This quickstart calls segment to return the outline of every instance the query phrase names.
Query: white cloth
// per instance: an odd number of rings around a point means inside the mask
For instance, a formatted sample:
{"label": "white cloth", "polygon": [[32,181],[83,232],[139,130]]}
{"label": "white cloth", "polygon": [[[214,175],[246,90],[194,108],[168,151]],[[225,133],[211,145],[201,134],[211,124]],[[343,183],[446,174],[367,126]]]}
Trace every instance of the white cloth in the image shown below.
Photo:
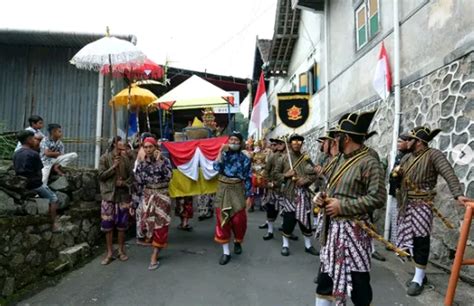
{"label": "white cloth", "polygon": [[315,306],[332,306],[333,304],[331,300],[329,300],[317,297],[315,301]]}
{"label": "white cloth", "polygon": [[289,247],[289,239],[287,237],[283,236],[282,235],[283,241],[283,247]]}
{"label": "white cloth", "polygon": [[395,244],[397,240],[397,226],[398,210],[398,206],[396,198],[397,197],[389,196],[390,202],[390,241]]}
{"label": "white cloth", "polygon": [[274,225],[272,221],[267,221],[268,229],[268,233],[269,233],[273,234],[274,228],[273,230],[273,225]]}
{"label": "white cloth", "polygon": [[311,238],[309,237],[304,236],[304,240],[305,248],[308,249],[312,247]]}
{"label": "white cloth", "polygon": [[61,155],[57,158],[53,159],[53,163],[49,165],[44,165],[42,171],[42,178],[43,184],[47,185],[49,178],[50,173],[53,166],[58,164],[63,167],[68,165],[78,158],[78,157],[77,153],[74,152]]}

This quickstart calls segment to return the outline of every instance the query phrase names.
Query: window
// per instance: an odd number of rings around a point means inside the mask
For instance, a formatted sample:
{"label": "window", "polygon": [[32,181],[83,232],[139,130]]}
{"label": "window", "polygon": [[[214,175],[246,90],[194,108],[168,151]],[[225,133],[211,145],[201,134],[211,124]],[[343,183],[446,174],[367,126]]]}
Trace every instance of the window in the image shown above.
{"label": "window", "polygon": [[356,23],[356,34],[357,50],[361,49],[361,48],[367,44],[369,40],[373,38],[379,31],[379,4],[378,0],[364,0],[361,5],[357,8],[355,13]]}
{"label": "window", "polygon": [[299,92],[306,93],[308,93],[308,74],[306,73],[301,73],[299,76]]}
{"label": "window", "polygon": [[311,94],[315,94],[320,88],[320,69],[318,64],[314,62],[314,65],[309,69],[307,73],[308,77],[308,82],[309,88],[308,92]]}

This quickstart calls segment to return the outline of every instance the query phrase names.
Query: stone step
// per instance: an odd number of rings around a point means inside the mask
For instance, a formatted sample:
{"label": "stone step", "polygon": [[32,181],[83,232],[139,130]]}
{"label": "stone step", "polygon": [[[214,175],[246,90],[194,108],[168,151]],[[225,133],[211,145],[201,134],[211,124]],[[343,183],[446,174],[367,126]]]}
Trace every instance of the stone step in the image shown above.
{"label": "stone step", "polygon": [[62,261],[67,262],[69,263],[69,267],[72,268],[82,260],[90,255],[90,248],[89,244],[84,242],[65,249],[59,252],[59,257]]}

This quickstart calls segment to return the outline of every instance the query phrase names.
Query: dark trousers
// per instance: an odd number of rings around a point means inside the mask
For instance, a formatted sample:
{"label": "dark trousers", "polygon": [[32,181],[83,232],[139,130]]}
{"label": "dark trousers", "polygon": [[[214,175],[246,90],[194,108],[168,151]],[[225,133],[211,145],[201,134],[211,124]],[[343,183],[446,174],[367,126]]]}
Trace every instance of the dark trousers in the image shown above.
{"label": "dark trousers", "polygon": [[[312,236],[312,229],[307,227],[299,221],[296,218],[296,213],[294,212],[284,212],[283,215],[283,226],[282,224],[283,231],[283,235],[289,238],[292,234],[296,225],[297,224],[298,224],[303,235],[308,237]],[[310,216],[310,212],[308,212],[308,219]]]}
{"label": "dark trousers", "polygon": [[273,222],[277,219],[278,214],[278,210],[276,209],[276,205],[270,203],[265,205],[266,212],[266,216],[268,221]]}
{"label": "dark trousers", "polygon": [[416,264],[420,268],[425,268],[428,263],[429,256],[430,250],[430,236],[426,236],[428,237],[414,237],[413,242],[413,259]]}
{"label": "dark trousers", "polygon": [[[369,272],[351,272],[352,282],[351,300],[355,306],[369,306],[372,300],[373,296],[372,289],[370,283],[370,276]],[[327,273],[320,272],[318,276],[318,283],[316,289],[316,294],[323,296],[332,296],[333,286],[333,282],[331,278]]]}

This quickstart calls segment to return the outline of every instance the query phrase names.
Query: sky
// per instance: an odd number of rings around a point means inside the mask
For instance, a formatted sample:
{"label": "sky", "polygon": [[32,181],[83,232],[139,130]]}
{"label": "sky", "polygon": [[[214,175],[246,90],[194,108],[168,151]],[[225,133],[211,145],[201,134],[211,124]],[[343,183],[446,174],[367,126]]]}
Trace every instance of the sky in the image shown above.
{"label": "sky", "polygon": [[13,1],[3,1],[0,28],[45,30],[56,31],[98,33],[105,33],[106,26],[110,26],[111,34],[134,34],[138,38],[137,45],[151,59],[159,64],[163,64],[167,61],[170,66],[237,77],[250,77],[252,72],[256,37],[272,39],[277,0],[144,0],[140,1],[106,0],[61,0],[15,0]]}

